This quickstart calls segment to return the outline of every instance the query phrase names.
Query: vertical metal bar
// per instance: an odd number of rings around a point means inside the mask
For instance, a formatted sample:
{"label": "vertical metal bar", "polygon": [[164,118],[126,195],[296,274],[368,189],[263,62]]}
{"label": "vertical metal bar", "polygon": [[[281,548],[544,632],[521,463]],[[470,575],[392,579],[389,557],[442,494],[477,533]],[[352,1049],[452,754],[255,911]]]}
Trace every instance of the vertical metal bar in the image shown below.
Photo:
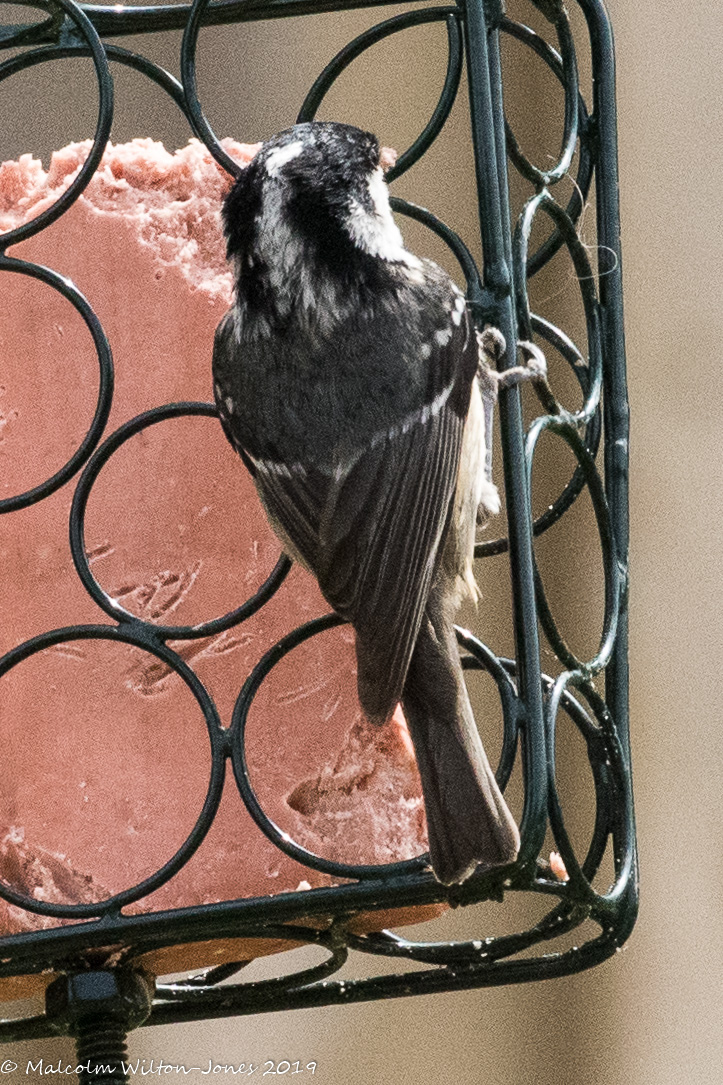
{"label": "vertical metal bar", "polygon": [[[601,0],[580,0],[590,31],[592,51],[594,108],[593,115],[597,140],[596,194],[598,243],[602,254],[609,253],[599,278],[604,359],[603,369],[605,440],[605,481],[606,493],[613,515],[617,548],[623,579],[627,580],[629,539],[628,468],[629,415],[626,376],[618,186],[617,128],[615,106],[615,63],[612,31]],[[610,686],[608,700],[627,745],[627,623],[622,621],[621,612],[615,656],[607,671]]]}
{"label": "vertical metal bar", "polygon": [[596,192],[598,242],[601,252],[609,251],[611,266],[603,268],[599,278],[603,351],[603,408],[605,432],[605,490],[611,512],[615,540],[623,587],[615,648],[606,672],[606,701],[611,710],[625,755],[628,771],[630,834],[633,867],[624,902],[624,918],[616,933],[621,942],[627,937],[636,921],[638,902],[638,877],[630,762],[629,722],[628,599],[629,505],[629,411],[626,374],[621,255],[614,43],[611,25],[602,0],[578,0],[589,27],[592,58],[594,119],[597,141]]}
{"label": "vertical metal bar", "polygon": [[[524,435],[519,390],[515,387],[500,393],[500,422],[503,447],[514,623],[519,695],[524,708],[523,761],[525,777],[525,804],[522,816],[521,864],[535,863],[545,836],[547,795],[545,738],[543,723],[538,634],[532,559],[532,523],[524,453]],[[493,323],[501,330],[509,346],[507,363],[514,366],[517,329],[510,259],[511,246],[504,124],[497,28],[489,36],[484,0],[466,0],[464,7],[470,109],[483,255],[483,290],[476,313],[480,321]]]}

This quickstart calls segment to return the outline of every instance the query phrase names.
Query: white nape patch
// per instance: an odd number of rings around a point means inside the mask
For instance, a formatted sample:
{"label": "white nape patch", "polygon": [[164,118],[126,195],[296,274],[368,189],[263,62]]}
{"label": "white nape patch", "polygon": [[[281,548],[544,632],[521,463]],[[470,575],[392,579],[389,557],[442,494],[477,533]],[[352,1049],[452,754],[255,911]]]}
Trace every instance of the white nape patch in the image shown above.
{"label": "white nape patch", "polygon": [[[354,298],[341,292],[334,277],[317,275],[315,264],[309,263],[307,250],[300,235],[291,225],[290,218],[286,211],[284,186],[280,184],[264,185],[256,242],[258,255],[265,266],[276,312],[284,318],[294,309],[305,313],[311,325],[322,333],[331,329],[355,304]],[[255,335],[266,337],[271,333],[268,323],[258,316],[254,320]]]}
{"label": "white nape patch", "polygon": [[226,397],[224,401],[227,410],[229,414],[232,414],[234,410],[234,400],[230,397]]}
{"label": "white nape patch", "polygon": [[421,274],[422,265],[420,260],[405,248],[401,233],[392,216],[387,186],[384,181],[382,167],[377,167],[369,177],[368,186],[375,211],[370,214],[358,203],[352,204],[349,222],[349,232],[355,244],[369,254],[391,262],[403,263],[415,276],[415,280],[423,281]]}
{"label": "white nape patch", "polygon": [[277,311],[283,317],[290,312],[296,289],[293,282],[304,262],[304,251],[299,236],[291,230],[285,208],[281,185],[264,186],[261,214],[258,225],[257,249],[267,268],[269,282],[274,292],[274,300]]}
{"label": "white nape patch", "polygon": [[270,177],[276,177],[284,165],[300,155],[303,149],[303,142],[299,139],[276,149],[270,153],[266,161],[266,171]]}
{"label": "white nape patch", "polygon": [[452,328],[448,328],[439,330],[435,332],[435,341],[442,347],[448,343],[452,337],[453,332]]}

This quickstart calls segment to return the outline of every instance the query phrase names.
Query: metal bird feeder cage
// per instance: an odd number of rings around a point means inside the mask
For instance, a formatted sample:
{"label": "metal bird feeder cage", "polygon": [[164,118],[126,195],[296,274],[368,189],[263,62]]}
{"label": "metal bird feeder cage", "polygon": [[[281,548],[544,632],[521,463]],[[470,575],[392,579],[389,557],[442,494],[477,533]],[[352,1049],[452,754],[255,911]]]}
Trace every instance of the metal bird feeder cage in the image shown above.
{"label": "metal bird feeder cage", "polygon": [[[310,90],[297,119],[311,120],[337,77],[371,45],[421,23],[439,23],[447,30],[448,60],[443,90],[425,128],[388,174],[391,183],[424,155],[445,125],[464,74],[468,85],[482,252],[481,267],[461,238],[430,211],[394,197],[394,212],[421,222],[448,245],[464,273],[469,303],[478,326],[496,325],[509,343],[534,339],[577,378],[582,406],[569,410],[556,398],[554,377],[538,393],[537,413],[523,422],[521,391],[512,387],[500,395],[499,422],[508,534],[477,546],[479,579],[491,555],[507,554],[512,596],[515,658],[503,658],[467,631],[458,634],[465,669],[484,672],[496,682],[505,723],[497,776],[503,788],[517,763],[524,788],[520,855],[514,866],[473,877],[461,886],[443,887],[434,880],[422,857],[384,866],[357,866],[320,859],[287,837],[265,813],[249,781],[244,758],[244,719],[254,696],[277,662],[297,645],[340,621],[331,614],[291,630],[240,683],[231,728],[223,729],[214,702],[177,646],[199,635],[196,627],[161,627],[116,611],[92,575],[84,549],[83,520],[88,497],[102,467],[130,436],[168,418],[216,413],[208,403],[172,403],[134,418],[113,432],[106,430],[113,397],[113,366],[105,329],[73,284],[54,271],[14,257],[12,245],[50,226],[71,207],[98,167],[113,121],[113,66],[129,65],[166,92],[223,168],[237,170],[210,128],[196,82],[196,48],[203,27],[359,8],[355,0],[196,0],[190,5],[118,7],[59,0],[30,0],[47,17],[33,24],[0,26],[0,42],[10,56],[0,66],[0,81],[53,59],[91,57],[100,101],[96,131],[85,164],[63,195],[36,218],[0,237],[0,270],[38,280],[73,304],[93,336],[101,377],[95,417],[81,445],[60,471],[30,491],[0,500],[5,519],[66,487],[73,491],[69,541],[81,583],[108,616],[108,623],[51,629],[8,651],[0,660],[0,677],[42,650],[73,640],[104,639],[142,648],[179,675],[202,709],[212,741],[212,781],[204,807],[184,848],[143,883],[100,903],[59,904],[35,899],[4,878],[0,896],[17,909],[43,918],[42,929],[0,937],[0,978],[51,970],[58,975],[47,991],[45,1014],[0,1022],[0,1041],[20,1041],[73,1032],[80,1056],[122,1056],[124,1030],[132,1027],[531,981],[579,972],[610,957],[630,935],[637,911],[637,874],[627,721],[627,426],[619,227],[613,43],[601,0],[573,0],[570,14],[559,0],[529,0],[541,33],[508,17],[500,0],[459,0],[456,4],[417,8],[377,23],[333,58]],[[155,891],[187,862],[213,822],[229,760],[244,801],[258,825],[276,845],[310,868],[329,873],[340,883],[307,891],[132,915],[124,907]],[[571,513],[583,493],[592,503],[604,576],[604,619],[594,656],[584,661],[571,651],[555,623],[536,560],[536,541]],[[242,962],[221,965],[183,981],[150,984],[124,961],[158,947],[244,935],[322,947],[324,963],[258,983],[243,983]],[[525,893],[545,904],[544,914],[524,931],[461,941],[416,941],[392,932],[352,933],[349,922],[360,912],[434,904],[468,905]],[[562,87],[564,132],[558,160],[541,167],[526,157],[506,120],[500,47],[505,38],[536,55]],[[527,286],[560,250],[569,254],[583,308],[587,345],[584,354],[564,328],[531,311]],[[579,738],[594,805],[594,826],[584,849],[573,845],[556,777],[556,727],[563,714]],[[565,442],[575,460],[571,477],[538,518],[532,514],[530,478],[540,437],[547,433]],[[179,31],[181,82],[143,56],[112,43],[114,38],[161,30]],[[215,624],[230,629],[271,598],[289,568],[283,557],[260,593]],[[571,15],[580,16],[592,68],[591,101],[581,91]],[[594,192],[594,249],[580,239],[579,220]],[[509,180],[514,172],[532,192],[512,218]],[[547,838],[563,859],[567,881],[540,859]],[[376,955],[396,962],[395,973],[365,975],[365,964]],[[356,978],[331,978],[349,958]],[[539,243],[530,239],[543,218],[548,232]],[[535,394],[524,391],[527,414]],[[605,861],[610,875],[599,883]]]}

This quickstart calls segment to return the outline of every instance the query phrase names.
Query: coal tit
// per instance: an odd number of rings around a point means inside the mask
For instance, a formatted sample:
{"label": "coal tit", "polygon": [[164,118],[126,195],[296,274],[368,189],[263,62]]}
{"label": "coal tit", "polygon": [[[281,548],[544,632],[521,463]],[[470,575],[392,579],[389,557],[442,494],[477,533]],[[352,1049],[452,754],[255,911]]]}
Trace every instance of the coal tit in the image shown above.
{"label": "coal tit", "polygon": [[[384,725],[401,702],[416,754],[423,788],[432,868],[440,883],[460,883],[474,871],[511,863],[519,852],[519,833],[495,780],[477,731],[460,664],[453,620],[462,598],[476,595],[472,563],[477,518],[498,511],[498,497],[487,468],[485,410],[479,382],[480,348],[463,296],[443,269],[408,252],[391,213],[382,165],[389,157],[373,135],[342,123],[297,123],[264,144],[231,189],[222,208],[227,250],[235,275],[235,298],[216,331],[213,364],[216,402],[225,434],[253,473],[260,500],[286,552],[314,574],[327,601],[355,629],[359,700],[368,720]],[[484,364],[488,406],[493,397],[496,374]],[[500,349],[499,334],[487,337],[488,350]]]}

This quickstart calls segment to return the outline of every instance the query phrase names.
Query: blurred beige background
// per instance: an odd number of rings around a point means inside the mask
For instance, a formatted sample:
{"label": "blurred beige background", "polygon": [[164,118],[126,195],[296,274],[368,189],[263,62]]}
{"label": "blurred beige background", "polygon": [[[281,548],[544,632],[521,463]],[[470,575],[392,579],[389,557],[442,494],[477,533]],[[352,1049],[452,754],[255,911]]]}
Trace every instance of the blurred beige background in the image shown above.
{"label": "blurred beige background", "polygon": [[[626,329],[632,416],[632,733],[643,896],[639,924],[623,953],[592,972],[542,984],[147,1030],[130,1037],[131,1055],[193,1065],[288,1058],[319,1063],[314,1079],[329,1085],[435,1082],[555,1085],[713,1085],[721,1080],[723,1028],[719,1006],[723,965],[721,750],[721,554],[719,500],[723,434],[716,403],[723,392],[721,274],[722,66],[723,12],[719,4],[610,0],[617,50]],[[206,31],[199,55],[199,89],[216,132],[252,142],[290,124],[306,90],[321,67],[355,32],[401,9],[387,9]],[[404,148],[419,131],[436,97],[445,65],[441,27],[427,27],[381,45],[344,78],[322,114],[371,127],[388,143]],[[95,105],[87,69],[78,61],[66,107],[38,110],[39,93],[48,103],[61,69],[19,77],[3,100],[4,159],[27,150],[42,152],[90,133]],[[474,243],[474,203],[463,93],[449,126],[429,156],[395,191],[429,205]],[[580,524],[580,534],[560,557],[541,552],[543,567],[559,566],[550,591],[580,648],[596,640],[601,592],[590,525]],[[506,54],[509,103],[526,145],[543,154],[557,150],[559,98],[553,84],[513,46]],[[113,139],[155,135],[171,147],[186,142],[186,125],[154,90],[152,119],[139,75],[118,72],[119,109]],[[563,265],[537,287],[540,304],[561,316],[577,303],[568,268]],[[501,572],[483,581],[487,611],[499,615],[495,647],[506,650],[510,636],[502,615],[507,588]],[[123,42],[177,71],[178,35],[165,35]],[[447,930],[475,933],[498,912],[454,915]],[[419,231],[405,230],[411,245],[442,260],[443,251]],[[541,26],[526,0],[516,0],[509,12]],[[72,1056],[67,1040],[46,1045],[46,1057]],[[27,1044],[12,1054],[20,1064],[40,1047]],[[594,210],[590,208],[589,238],[594,238]],[[553,122],[551,140],[538,133]]]}

